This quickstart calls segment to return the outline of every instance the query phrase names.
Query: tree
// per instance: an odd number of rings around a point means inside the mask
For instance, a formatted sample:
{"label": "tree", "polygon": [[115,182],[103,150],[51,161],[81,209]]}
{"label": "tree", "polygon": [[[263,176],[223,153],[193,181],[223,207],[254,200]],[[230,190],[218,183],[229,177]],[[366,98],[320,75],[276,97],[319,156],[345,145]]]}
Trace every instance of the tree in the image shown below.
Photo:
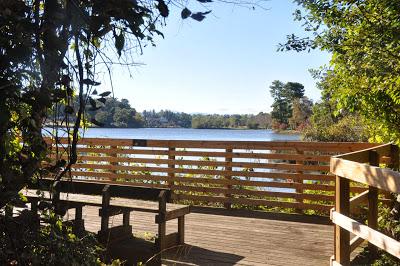
{"label": "tree", "polygon": [[[77,145],[79,138],[79,129],[85,122],[85,111],[95,111],[103,106],[111,92],[99,92],[94,88],[100,84],[95,79],[101,64],[107,71],[115,61],[119,61],[125,65],[135,65],[130,54],[126,56],[125,51],[137,49],[146,44],[154,44],[154,37],[162,34],[159,30],[169,13],[168,5],[162,0],[140,2],[128,0],[66,0],[62,1],[28,0],[0,0],[0,88],[1,92],[0,111],[0,208],[20,200],[18,193],[23,187],[44,176],[58,180],[66,174],[77,160]],[[60,128],[65,128],[69,141],[65,149],[56,149],[58,153],[48,159],[48,147],[42,135],[43,126],[50,120],[52,121],[55,142],[59,143]],[[63,228],[53,233],[51,227],[62,221],[51,218],[45,225],[29,227],[29,230],[39,230],[32,234],[49,239],[55,235],[59,238],[51,239],[63,246],[60,235],[69,232]],[[14,250],[1,250],[2,258],[10,263],[21,264],[32,264],[32,261],[20,261],[17,245],[24,245],[23,239],[18,239],[17,243],[12,242]],[[0,234],[3,239],[16,238],[12,230],[3,224],[4,219],[0,218]],[[190,12],[186,7],[185,16],[201,21],[208,12]],[[82,249],[82,254],[93,259],[91,249]],[[61,253],[47,254],[57,261]],[[80,241],[74,239],[75,246],[81,248]],[[41,257],[40,265],[47,263],[46,258]],[[47,205],[46,211],[50,211],[55,206]],[[100,124],[93,116],[90,122]],[[71,239],[66,235],[68,246]],[[48,226],[42,232],[42,226]],[[43,160],[49,163],[42,164]]]}
{"label": "tree", "polygon": [[133,127],[131,126],[135,123],[134,118],[135,114],[132,110],[116,107],[118,108],[115,108],[113,119],[113,123],[112,124],[116,127]]}
{"label": "tree", "polygon": [[278,80],[272,82],[270,89],[270,93],[274,100],[272,105],[272,109],[271,116],[275,123],[275,127],[280,129],[284,128],[285,130],[289,124],[289,120],[292,116],[292,102],[296,99],[304,97],[304,87],[302,84],[295,82],[288,82],[285,84]]}
{"label": "tree", "polygon": [[283,89],[282,94],[283,98],[292,101],[296,99],[302,98],[304,95],[304,86],[301,84],[297,82],[288,82],[283,86],[282,91]]}
{"label": "tree", "polygon": [[100,111],[95,114],[95,120],[104,125],[111,125],[109,124],[113,123],[113,116],[111,112],[104,111]]}
{"label": "tree", "polygon": [[322,1],[296,0],[306,11],[304,15],[299,9],[295,13],[296,19],[303,21],[306,31],[312,32],[314,37],[307,36],[302,38],[289,34],[287,42],[280,47],[281,50],[291,50],[300,51],[318,48],[332,53],[331,70],[326,72],[325,82],[330,84],[325,88],[337,102],[337,110],[346,109],[350,111],[359,111],[370,124],[380,128],[375,137],[375,141],[400,141],[400,68],[399,63],[400,39],[398,38],[400,29],[400,6],[397,1],[383,0],[359,1],[333,1],[326,0]]}
{"label": "tree", "polygon": [[[67,0],[63,1],[28,1],[1,1],[0,52],[0,86],[3,98],[0,104],[0,174],[1,178],[0,193],[0,207],[17,196],[17,192],[34,177],[39,177],[42,173],[41,162],[46,156],[47,148],[42,136],[42,127],[50,109],[55,107],[54,117],[58,116],[59,106],[64,106],[66,119],[55,119],[55,125],[60,121],[69,122],[69,115],[75,118],[73,130],[67,133],[71,135],[70,158],[68,162],[60,159],[51,169],[63,169],[55,174],[55,178],[60,178],[76,160],[76,147],[78,139],[78,130],[84,119],[85,106],[89,102],[92,109],[97,109],[109,92],[98,94],[94,87],[99,84],[95,79],[95,66],[100,62],[110,64],[110,57],[105,53],[105,49],[111,49],[106,43],[113,42],[115,51],[120,57],[127,43],[138,44],[136,40],[153,42],[153,35],[161,33],[157,29],[160,24],[158,16],[164,17],[168,16],[168,8],[163,0],[159,0],[155,7],[152,1],[140,3],[128,0],[112,1]],[[74,88],[77,88],[78,106],[73,106]]]}
{"label": "tree", "polygon": [[86,116],[89,121],[94,119],[99,124],[105,127],[127,127],[134,128],[141,127],[143,124],[142,118],[136,111],[134,107],[133,109],[127,99],[121,99],[121,101],[115,98],[108,98],[103,106],[99,107],[99,109],[94,111],[87,111]]}
{"label": "tree", "polygon": [[307,124],[308,123],[310,118],[313,113],[312,109],[313,105],[313,102],[306,97],[301,97],[303,98],[297,98],[293,100],[292,105],[292,115],[290,119],[289,120],[289,124],[291,128],[295,129],[304,128]]}
{"label": "tree", "polygon": [[[112,91],[98,92],[95,87],[101,84],[96,79],[99,69],[111,73],[110,69],[113,63],[129,66],[135,65],[131,51],[142,52],[143,45],[155,45],[155,36],[164,36],[160,30],[169,14],[169,6],[176,5],[174,2],[161,0],[137,1],[127,0],[5,0],[0,2],[0,88],[2,97],[0,103],[0,208],[19,198],[18,192],[26,185],[44,176],[58,180],[66,174],[77,160],[77,147],[79,139],[79,128],[87,123],[86,117],[90,117],[90,123],[97,125],[102,125],[93,114],[104,106]],[[48,148],[42,134],[43,125],[50,120],[53,127],[53,141],[59,144],[59,128],[65,128],[69,141],[65,149],[56,149],[57,153],[48,159]],[[187,3],[180,3],[182,19],[190,18],[201,22],[211,11],[193,12],[183,5]],[[121,123],[126,123],[126,111],[122,111],[117,117]],[[126,105],[123,100],[121,110],[129,110]],[[98,116],[104,119],[109,118],[103,114]],[[92,112],[92,116],[87,116],[87,112]],[[43,161],[49,162],[42,166]],[[137,117],[132,111],[127,111]],[[21,264],[16,259],[15,264]]]}
{"label": "tree", "polygon": [[[340,0],[336,1],[324,0],[296,0],[298,4],[302,5],[307,14],[303,14],[299,9],[295,13],[296,19],[303,21],[306,31],[312,32],[314,37],[307,37],[300,38],[294,35],[289,35],[286,44],[280,46],[280,50],[290,50],[301,51],[318,48],[332,53],[331,68],[324,72],[321,79],[324,85],[324,94],[332,96],[335,116],[344,116],[336,123],[327,127],[334,134],[322,134],[322,136],[337,137],[339,132],[351,132],[353,136],[363,136],[356,130],[368,126],[374,129],[367,132],[373,136],[370,140],[377,142],[395,141],[400,144],[400,37],[400,6],[398,1],[384,0],[362,0],[358,1]],[[386,215],[380,217],[380,230],[392,235],[399,240],[399,220],[400,206],[394,197],[394,207],[391,211],[387,206],[381,208]],[[397,265],[399,260],[385,253],[379,262],[374,263],[374,265]],[[319,131],[318,133],[310,136],[320,136]],[[362,120],[361,128],[359,125]]]}

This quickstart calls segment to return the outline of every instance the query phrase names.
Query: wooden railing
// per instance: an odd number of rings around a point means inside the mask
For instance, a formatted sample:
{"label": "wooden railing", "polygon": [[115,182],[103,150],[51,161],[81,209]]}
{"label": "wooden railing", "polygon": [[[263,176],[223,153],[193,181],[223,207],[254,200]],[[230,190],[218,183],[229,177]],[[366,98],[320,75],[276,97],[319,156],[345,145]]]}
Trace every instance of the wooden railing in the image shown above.
{"label": "wooden railing", "polygon": [[[90,179],[108,183],[127,183],[149,187],[168,187],[172,189],[174,200],[192,204],[212,204],[225,207],[278,208],[289,208],[294,211],[299,210],[310,210],[328,213],[334,202],[335,176],[329,174],[329,162],[332,155],[374,147],[377,144],[359,143],[324,143],[279,141],[278,142],[242,141],[197,141],[175,140],[147,140],[86,138],[79,141],[78,152],[78,163],[74,165],[71,174],[74,179]],[[355,193],[362,193],[367,188],[360,186],[352,186],[351,191]],[[67,140],[62,139],[58,148],[61,152]],[[52,143],[51,139],[47,139],[48,143]],[[55,151],[55,143],[51,147]]]}
{"label": "wooden railing", "polygon": [[[399,169],[399,149],[396,145],[388,144],[379,146],[360,151],[332,157],[330,162],[331,172],[336,175],[336,201],[335,208],[331,210],[331,219],[335,225],[335,253],[331,260],[331,265],[350,265],[350,254],[362,243],[366,240],[369,244],[370,253],[372,257],[376,256],[378,247],[400,259],[400,242],[382,233],[377,230],[378,216],[378,192],[395,193],[400,193],[400,173],[388,168]],[[368,226],[351,218],[351,210],[366,202],[369,210],[367,216]],[[368,190],[350,199],[350,182],[360,183],[368,186]],[[384,162],[386,168],[378,167]],[[356,236],[350,240],[350,233]]]}

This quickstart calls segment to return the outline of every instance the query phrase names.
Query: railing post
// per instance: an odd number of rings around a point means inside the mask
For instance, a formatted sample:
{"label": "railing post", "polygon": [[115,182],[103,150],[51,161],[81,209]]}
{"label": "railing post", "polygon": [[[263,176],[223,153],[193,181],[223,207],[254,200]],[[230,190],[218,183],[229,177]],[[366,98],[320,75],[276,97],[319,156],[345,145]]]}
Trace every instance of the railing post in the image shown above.
{"label": "railing post", "polygon": [[[109,155],[113,158],[117,158],[118,156],[118,154],[117,153],[113,153]],[[113,161],[109,163],[114,166],[118,165],[120,164],[116,161]],[[110,172],[114,174],[117,174],[117,170],[111,170]],[[111,149],[115,149],[116,151],[117,147],[118,146],[110,146]],[[113,179],[111,178],[109,178],[109,181],[113,181]]]}
{"label": "railing post", "polygon": [[[378,189],[374,187],[370,186],[367,188],[369,189],[368,196],[368,226],[373,229],[377,229],[378,219]],[[375,151],[371,150],[373,151],[369,151],[369,162],[371,166],[379,166],[379,154]],[[368,247],[372,258],[376,258],[377,256],[377,250],[376,246],[370,243],[368,243]]]}
{"label": "railing post", "polygon": [[[174,184],[175,174],[174,172],[168,172],[169,182],[168,180],[167,184],[171,191],[171,197],[173,193],[173,187],[175,183]],[[171,160],[175,160],[175,156],[173,152],[175,151],[175,148],[173,147],[169,147],[168,150],[168,159]],[[173,163],[167,165],[169,170],[175,168],[175,164],[171,164]]]}
{"label": "railing post", "polygon": [[[346,230],[335,224],[335,260],[339,263],[344,266],[348,266],[350,263],[350,233]],[[350,189],[349,180],[340,176],[336,176],[336,196],[335,194],[336,201],[335,206],[335,210],[340,213],[347,216],[349,215],[350,203],[349,201],[350,197]]]}
{"label": "railing post", "polygon": [[395,170],[399,170],[400,159],[399,156],[400,156],[399,151],[399,146],[393,144],[391,147],[391,162],[389,166],[389,168],[391,168]]}
{"label": "railing post", "polygon": [[[225,158],[226,165],[225,167],[225,171],[232,171],[232,167],[230,163],[233,161],[232,154],[233,156],[233,149],[229,148],[228,148],[226,149],[225,150],[226,153]],[[227,209],[231,209],[231,207],[232,207],[230,202],[226,202],[225,201],[224,206]],[[224,178],[227,180],[231,180],[232,176],[229,174],[225,174]],[[229,199],[233,196],[229,193],[225,193],[225,198]],[[225,187],[226,189],[231,190],[232,188],[233,187],[229,184],[225,185]]]}
{"label": "railing post", "polygon": [[[302,196],[303,192],[303,188],[301,187],[297,187],[296,189],[296,193],[301,196]],[[303,184],[303,179],[296,179],[295,182],[299,184]],[[296,160],[296,164],[300,164],[303,165],[304,163],[304,161],[302,160]],[[304,151],[300,150],[296,150],[297,154],[300,155],[304,154]],[[303,203],[303,199],[302,198],[298,199],[297,197],[296,202],[301,203]],[[299,208],[299,209],[294,210],[299,213],[302,213],[302,209]],[[303,171],[297,170],[296,173],[299,174],[303,174]]]}

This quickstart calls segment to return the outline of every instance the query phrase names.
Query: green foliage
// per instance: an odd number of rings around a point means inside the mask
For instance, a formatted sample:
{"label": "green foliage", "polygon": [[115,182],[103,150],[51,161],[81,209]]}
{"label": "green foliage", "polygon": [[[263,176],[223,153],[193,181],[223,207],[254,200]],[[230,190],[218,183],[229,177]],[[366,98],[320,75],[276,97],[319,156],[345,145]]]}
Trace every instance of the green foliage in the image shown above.
{"label": "green foliage", "polygon": [[98,121],[103,124],[104,127],[130,127],[128,128],[141,127],[143,124],[143,120],[139,113],[137,113],[135,109],[131,107],[128,100],[124,99],[119,100],[115,98],[110,98],[105,101],[105,103],[98,111],[92,112],[88,112],[87,114],[89,118],[93,117]]}
{"label": "green foliage", "polygon": [[8,217],[0,216],[0,264],[3,265],[90,265],[106,265],[101,263],[102,249],[98,245],[95,236],[89,233],[79,236],[75,235],[70,227],[66,226],[58,216],[51,212],[45,214],[41,225],[39,225],[38,217],[31,212],[26,210],[16,217]]}
{"label": "green foliage", "polygon": [[351,142],[365,142],[372,139],[373,134],[372,125],[358,112],[353,111],[343,108],[339,110],[338,107],[338,101],[333,97],[330,90],[331,86],[330,76],[326,74],[314,73],[314,76],[319,79],[317,84],[322,93],[322,97],[321,101],[315,104],[312,109],[312,114],[310,118],[310,122],[302,131],[302,138],[309,141],[328,141]]}
{"label": "green foliage", "polygon": [[309,123],[309,119],[313,113],[313,102],[306,97],[301,97],[303,98],[297,98],[292,101],[292,115],[290,119],[289,117],[289,124],[292,129],[303,129]]}
{"label": "green foliage", "polygon": [[369,137],[369,133],[368,128],[365,124],[362,118],[358,115],[348,115],[339,120],[337,123],[333,123],[328,119],[330,116],[325,117],[321,117],[313,116],[314,120],[302,131],[302,136],[304,140],[312,141],[337,142],[364,142],[368,141]]}
{"label": "green foliage", "polygon": [[[286,129],[290,123],[291,129],[295,129],[301,124],[306,122],[310,114],[312,103],[308,98],[304,97],[304,87],[302,84],[295,82],[287,82],[286,84],[278,80],[272,82],[270,89],[270,93],[274,100],[272,105],[272,109],[271,116],[273,120],[273,127],[276,129]],[[295,116],[296,117],[292,118],[293,114],[293,108],[295,107]]]}
{"label": "green foliage", "polygon": [[221,115],[215,114],[211,115],[205,114],[191,114],[174,112],[166,110],[162,110],[159,112],[145,110],[142,114],[144,127],[171,127],[194,128],[204,129],[215,128],[246,128],[250,129],[267,128],[271,128],[271,119],[269,113],[260,113],[256,115],[246,115],[248,114],[240,115],[237,114],[233,115]]}
{"label": "green foliage", "polygon": [[[159,35],[163,36],[159,29],[165,25],[165,21],[160,19],[169,16],[169,7],[172,3],[161,0],[153,0],[142,2],[127,0],[114,0],[110,1],[92,0],[38,1],[8,0],[0,2],[0,84],[2,99],[0,103],[0,207],[4,206],[10,199],[17,196],[17,192],[33,178],[45,174],[40,164],[46,156],[47,148],[42,137],[42,128],[44,124],[49,124],[55,128],[66,128],[66,135],[71,138],[70,144],[67,148],[70,155],[68,161],[57,162],[51,173],[57,179],[66,173],[77,158],[76,151],[80,127],[87,124],[86,117],[93,124],[101,126],[108,118],[104,113],[97,117],[104,122],[97,121],[94,112],[102,108],[111,92],[98,93],[95,87],[101,84],[96,79],[98,75],[96,66],[102,65],[111,73],[110,67],[117,61],[128,67],[135,65],[131,52],[148,44],[155,45],[155,36]],[[117,126],[136,126],[138,118],[133,110],[121,107],[112,117]],[[202,21],[210,11],[190,14],[191,19]],[[23,150],[9,143],[24,143]],[[58,137],[58,130],[54,130],[56,141]],[[118,59],[111,55],[112,51],[118,55]],[[93,115],[85,116],[86,111]]]}
{"label": "green foliage", "polygon": [[153,110],[149,111],[144,110],[142,113],[144,123],[144,127],[156,128],[167,127],[176,127],[191,128],[192,116],[189,114],[181,112],[174,112],[167,110],[162,110],[158,112]]}
{"label": "green foliage", "polygon": [[[95,87],[101,84],[95,80],[98,76],[97,66],[101,65],[111,73],[110,67],[117,61],[110,53],[115,52],[127,67],[134,65],[132,54],[127,52],[134,51],[143,45],[155,45],[155,36],[163,34],[158,30],[166,23],[161,18],[168,17],[170,2],[166,3],[162,0],[140,2],[128,0],[80,0],[46,1],[5,0],[0,2],[0,88],[1,92],[0,111],[0,208],[19,198],[18,192],[33,180],[42,176],[59,179],[66,173],[77,160],[77,145],[79,137],[79,128],[87,124],[86,117],[95,125],[103,125],[96,118],[95,112],[107,103],[107,98],[112,92],[98,93]],[[0,217],[0,265],[98,265],[96,243],[91,235],[79,238],[63,225],[59,218],[49,214],[41,226],[30,218],[26,211],[14,218]],[[70,142],[61,150],[57,149],[57,158],[67,154],[68,159],[48,160],[48,148],[42,136],[43,125],[49,123],[53,128],[55,142],[59,141],[59,128],[65,129]],[[133,126],[139,118],[134,110],[122,100],[121,106],[115,108],[112,118],[118,126]],[[199,12],[190,16],[195,20],[201,21],[210,12]],[[104,114],[98,116],[99,120],[109,120],[108,116]],[[41,165],[44,160],[50,161],[47,166]]]}
{"label": "green foliage", "polygon": [[316,48],[332,52],[331,70],[326,73],[326,81],[328,85],[325,89],[337,103],[336,110],[347,110],[352,112],[357,111],[372,125],[381,130],[375,130],[375,139],[383,141],[399,141],[400,137],[400,70],[399,63],[400,39],[398,38],[400,30],[400,6],[397,1],[385,0],[357,1],[333,1],[325,0],[321,1],[297,0],[296,2],[303,7],[306,12],[304,15],[301,10],[295,11],[295,18],[304,22],[305,30],[313,33],[313,37],[307,36],[303,38],[299,38],[293,35],[288,36],[287,44],[281,45],[281,50],[293,50],[298,51]]}
{"label": "green foliage", "polygon": [[[379,204],[378,223],[378,229],[383,233],[397,240],[400,240],[400,217],[399,213],[400,205],[400,197],[395,202],[393,209],[383,204]],[[378,266],[396,266],[400,265],[400,260],[393,256],[381,250],[378,250],[378,258],[372,259],[370,255],[370,251],[367,246],[355,259],[358,264]]]}
{"label": "green foliage", "polygon": [[216,114],[210,115],[197,114],[192,116],[192,120],[191,124],[192,128],[198,128],[202,129],[209,128],[249,128],[247,129],[270,128],[271,126],[271,116],[266,113],[260,113],[256,115],[236,115],[220,115]]}

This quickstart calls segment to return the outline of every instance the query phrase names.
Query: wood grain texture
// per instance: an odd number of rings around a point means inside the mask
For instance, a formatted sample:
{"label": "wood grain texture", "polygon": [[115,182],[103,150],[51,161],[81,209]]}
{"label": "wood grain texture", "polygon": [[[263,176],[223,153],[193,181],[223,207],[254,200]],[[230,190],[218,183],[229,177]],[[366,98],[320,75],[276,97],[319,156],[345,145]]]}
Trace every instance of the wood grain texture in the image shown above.
{"label": "wood grain texture", "polygon": [[[78,147],[78,161],[72,168],[72,177],[79,179],[86,179],[119,184],[126,182],[133,185],[155,188],[171,188],[171,194],[177,194],[181,199],[197,196],[197,199],[209,200],[218,204],[224,204],[228,209],[231,204],[240,204],[252,206],[270,202],[275,206],[292,206],[292,201],[297,201],[298,205],[320,211],[327,210],[332,206],[335,177],[329,173],[330,167],[330,156],[345,152],[350,153],[358,150],[378,146],[370,143],[338,143],[334,142],[322,143],[295,141],[215,141],[118,139],[87,138],[80,140]],[[351,191],[357,193],[364,191],[362,187],[353,187]],[[54,143],[47,139],[51,149],[55,149]],[[59,147],[63,146],[66,140],[62,139]],[[388,156],[386,147],[382,155]],[[226,198],[233,198],[229,202]],[[315,193],[316,189],[322,191]],[[277,192],[271,192],[269,188]]]}
{"label": "wood grain texture", "polygon": [[360,223],[346,216],[341,214],[335,211],[332,214],[332,221],[336,224],[348,231],[368,241],[378,247],[386,251],[396,257],[400,259],[400,242],[377,231],[368,227],[368,226]]}
{"label": "wood grain texture", "polygon": [[[291,141],[214,141],[192,140],[153,140],[123,139],[90,138],[84,138],[79,141],[79,145],[91,145],[114,146],[155,147],[165,147],[188,148],[200,148],[223,149],[229,148],[234,149],[248,149],[261,150],[270,149],[283,150],[287,149],[300,150],[312,150],[316,149],[328,151],[349,152],[373,147],[377,144],[369,143],[362,143],[348,142],[344,143],[340,142],[313,142]],[[64,144],[68,142],[64,137],[59,141]],[[51,139],[47,139],[47,143],[51,143]]]}
{"label": "wood grain texture", "polygon": [[[163,253],[163,265],[170,265],[297,265],[318,266],[329,265],[329,258],[333,251],[333,229],[332,225],[316,224],[305,221],[311,218],[298,215],[288,215],[286,220],[277,220],[274,214],[256,212],[252,215],[245,217],[232,211],[221,209],[208,209],[207,213],[193,212],[185,216],[185,239],[186,245],[175,248]],[[135,235],[156,235],[158,227],[154,222],[154,217],[151,213],[133,212],[134,219],[130,221]],[[93,232],[98,232],[100,221],[95,207],[84,207],[84,216],[86,229]],[[177,223],[167,223],[166,233],[170,234],[177,230]],[[113,217],[110,222],[114,225],[122,224],[122,215]],[[297,216],[300,221],[304,218],[304,222],[294,222]],[[68,214],[72,218],[75,212],[71,210]],[[316,222],[322,218],[313,218]],[[131,253],[134,247],[130,247]]]}
{"label": "wood grain texture", "polygon": [[353,181],[361,183],[394,193],[400,193],[400,173],[396,171],[389,169],[380,168],[376,166],[372,166],[338,158],[331,158],[331,172],[339,176],[345,177]]}

